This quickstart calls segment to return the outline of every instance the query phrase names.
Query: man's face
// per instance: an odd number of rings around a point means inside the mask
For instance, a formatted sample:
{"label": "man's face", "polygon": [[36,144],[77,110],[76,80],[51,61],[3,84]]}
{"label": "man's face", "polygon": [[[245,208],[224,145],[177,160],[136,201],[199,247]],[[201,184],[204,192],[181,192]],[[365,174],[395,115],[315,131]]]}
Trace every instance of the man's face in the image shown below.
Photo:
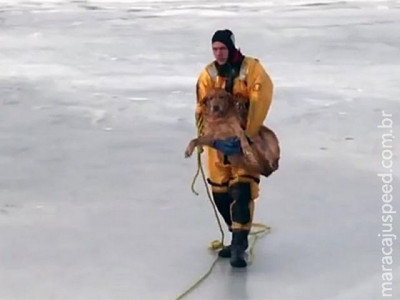
{"label": "man's face", "polygon": [[228,48],[222,43],[217,41],[213,43],[212,44],[212,48],[215,59],[218,63],[218,64],[222,65],[226,63],[228,59],[229,53]]}

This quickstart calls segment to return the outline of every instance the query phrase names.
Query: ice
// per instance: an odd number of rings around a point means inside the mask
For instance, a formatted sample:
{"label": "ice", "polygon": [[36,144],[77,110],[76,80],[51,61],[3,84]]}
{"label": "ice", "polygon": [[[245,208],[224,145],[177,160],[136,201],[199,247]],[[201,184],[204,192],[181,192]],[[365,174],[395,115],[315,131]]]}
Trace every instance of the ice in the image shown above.
{"label": "ice", "polygon": [[[381,229],[382,183],[377,174],[382,171],[382,130],[378,129],[383,111],[393,114],[394,204],[398,210],[398,115],[400,111],[400,42],[397,31],[400,24],[400,1],[177,1],[132,1],[0,0],[0,299],[174,299],[206,272],[215,256],[207,248],[210,241],[219,238],[219,231],[202,182],[196,184],[201,196],[193,195],[189,187],[196,169],[196,158],[185,160],[183,152],[188,141],[195,136],[194,109],[196,80],[202,68],[212,60],[211,37],[215,29],[232,28],[243,54],[260,58],[275,83],[274,100],[266,123],[279,135],[282,151],[280,170],[261,183],[262,195],[257,203],[255,220],[270,225],[273,232],[256,243],[254,263],[244,272],[233,271],[227,261],[219,261],[211,276],[187,299],[380,299],[382,279]],[[400,266],[396,259],[400,250],[397,242],[394,247],[393,282],[393,299],[399,299]],[[399,218],[395,214],[394,229],[399,230]]]}

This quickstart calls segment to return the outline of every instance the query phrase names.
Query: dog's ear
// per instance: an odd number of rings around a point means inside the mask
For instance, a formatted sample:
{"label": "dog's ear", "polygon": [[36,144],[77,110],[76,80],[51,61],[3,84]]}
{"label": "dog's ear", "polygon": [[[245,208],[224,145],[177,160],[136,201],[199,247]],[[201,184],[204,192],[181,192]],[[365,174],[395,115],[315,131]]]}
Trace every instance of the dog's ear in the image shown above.
{"label": "dog's ear", "polygon": [[210,97],[209,96],[205,96],[201,101],[200,103],[200,107],[204,109],[205,108],[208,106],[210,99]]}
{"label": "dog's ear", "polygon": [[229,97],[231,102],[234,103],[236,103],[237,102],[235,96],[229,93]]}
{"label": "dog's ear", "polygon": [[228,101],[231,106],[235,106],[236,102],[236,101],[235,97],[231,94],[227,92],[225,93],[225,97]]}
{"label": "dog's ear", "polygon": [[242,104],[248,103],[249,101],[248,97],[246,97],[243,95],[239,93],[237,94],[235,94],[234,97],[235,101]]}

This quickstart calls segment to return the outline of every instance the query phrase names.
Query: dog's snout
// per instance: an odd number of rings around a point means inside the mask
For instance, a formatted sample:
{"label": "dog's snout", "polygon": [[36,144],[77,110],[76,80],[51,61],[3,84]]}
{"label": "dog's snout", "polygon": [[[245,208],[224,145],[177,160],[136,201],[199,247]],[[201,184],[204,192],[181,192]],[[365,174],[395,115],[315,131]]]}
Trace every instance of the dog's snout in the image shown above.
{"label": "dog's snout", "polygon": [[219,110],[219,106],[218,105],[214,105],[213,104],[212,109],[214,112],[218,112]]}

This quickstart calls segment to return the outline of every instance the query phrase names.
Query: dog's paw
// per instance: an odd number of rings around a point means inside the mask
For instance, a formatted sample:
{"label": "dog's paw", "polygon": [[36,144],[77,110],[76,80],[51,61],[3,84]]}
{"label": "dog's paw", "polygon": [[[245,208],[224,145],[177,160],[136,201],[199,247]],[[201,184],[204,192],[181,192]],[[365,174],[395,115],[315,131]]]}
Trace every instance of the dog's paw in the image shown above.
{"label": "dog's paw", "polygon": [[269,177],[274,171],[270,169],[265,169],[263,170],[262,170],[261,174],[266,177]]}
{"label": "dog's paw", "polygon": [[185,158],[189,158],[193,153],[194,149],[194,147],[192,147],[188,146],[184,154],[185,156]]}

